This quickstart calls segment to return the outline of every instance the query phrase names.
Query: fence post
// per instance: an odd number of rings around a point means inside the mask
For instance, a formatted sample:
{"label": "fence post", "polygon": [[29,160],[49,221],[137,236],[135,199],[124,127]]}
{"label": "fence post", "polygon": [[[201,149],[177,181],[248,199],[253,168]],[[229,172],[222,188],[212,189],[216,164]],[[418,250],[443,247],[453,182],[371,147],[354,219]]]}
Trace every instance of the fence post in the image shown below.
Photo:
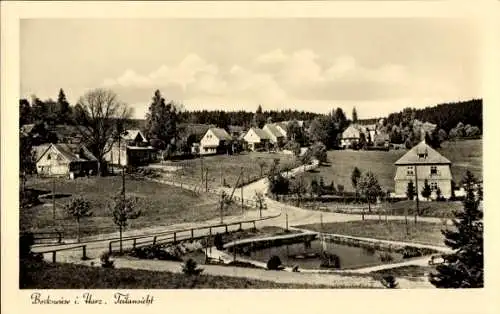
{"label": "fence post", "polygon": [[242,222],[240,222],[239,225],[239,230],[242,230]]}
{"label": "fence post", "polygon": [[112,253],[112,241],[110,241],[109,244],[109,253]]}
{"label": "fence post", "polygon": [[60,232],[58,232],[58,243],[61,243],[62,241],[62,233]]}
{"label": "fence post", "polygon": [[53,251],[52,254],[52,262],[55,263],[56,261],[56,251]]}
{"label": "fence post", "polygon": [[174,245],[176,242],[176,232],[173,233],[174,239]]}
{"label": "fence post", "polygon": [[228,232],[228,226],[226,223],[225,228],[226,235]]}
{"label": "fence post", "polygon": [[194,238],[194,229],[191,229],[191,240],[195,239]]}
{"label": "fence post", "polygon": [[82,248],[82,260],[87,260],[88,258],[86,254],[86,245],[83,245]]}
{"label": "fence post", "polygon": [[133,248],[136,248],[136,240],[138,239],[134,238],[133,241]]}
{"label": "fence post", "polygon": [[254,227],[254,230],[256,230],[256,223],[254,219],[253,223]]}
{"label": "fence post", "polygon": [[154,236],[153,241],[153,245],[155,245],[156,244],[157,236]]}

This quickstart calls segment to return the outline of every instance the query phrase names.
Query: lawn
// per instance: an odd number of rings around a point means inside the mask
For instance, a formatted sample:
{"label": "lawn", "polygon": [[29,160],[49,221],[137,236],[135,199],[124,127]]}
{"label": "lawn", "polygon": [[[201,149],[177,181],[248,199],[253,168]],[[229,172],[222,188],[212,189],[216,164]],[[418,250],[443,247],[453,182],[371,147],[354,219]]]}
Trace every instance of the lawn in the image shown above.
{"label": "lawn", "polygon": [[391,275],[395,277],[423,277],[427,274],[435,271],[435,266],[422,266],[410,265],[408,266],[404,266],[376,271],[371,273],[374,277]]}
{"label": "lawn", "polygon": [[[333,288],[329,286],[297,284],[286,284],[242,278],[206,275],[194,276],[187,276],[183,274],[131,269],[105,269],[80,265],[56,263],[52,264],[44,263],[27,263],[21,267],[25,269],[21,273],[20,289],[243,289],[278,289]],[[359,287],[349,286],[335,288],[365,288],[360,285]]]}
{"label": "lawn", "polygon": [[321,226],[321,224],[313,224],[297,226],[295,227],[316,231],[353,236],[372,238],[385,240],[402,241],[424,243],[433,245],[444,246],[444,238],[440,231],[445,227],[440,223],[418,222],[416,226],[413,221],[413,217],[408,218],[409,235],[406,234],[405,225],[405,221],[383,221],[374,220],[354,221],[334,223],[326,223]]}
{"label": "lawn", "polygon": [[[355,166],[358,167],[362,172],[371,171],[375,174],[384,190],[394,190],[395,162],[408,151],[402,150],[380,151],[366,151],[336,150],[326,153],[331,164],[321,167],[315,171],[304,174],[308,183],[312,177],[323,177],[325,183],[330,184],[333,180],[336,188],[338,184],[344,185],[346,191],[353,191],[351,180],[351,174]],[[478,178],[482,179],[482,140],[464,140],[462,141],[444,142],[438,151],[452,162],[452,173],[455,181],[458,182],[462,179],[466,171],[469,170]]]}
{"label": "lawn", "polygon": [[221,186],[225,182],[226,186],[234,187],[243,167],[243,178],[244,182],[251,182],[261,177],[261,172],[260,163],[263,163],[262,174],[264,177],[277,157],[280,161],[281,168],[299,166],[293,155],[288,155],[276,153],[253,152],[236,155],[221,155],[207,156],[190,160],[168,162],[164,165],[170,166],[182,168],[172,172],[175,178],[183,182],[201,184],[201,172],[202,163],[204,171],[208,171],[208,181],[210,186],[215,187]]}
{"label": "lawn", "polygon": [[[63,230],[65,236],[71,236],[76,234],[76,224],[74,219],[66,215],[63,206],[74,196],[81,195],[90,201],[93,216],[81,221],[81,234],[86,235],[113,232],[117,229],[107,208],[112,196],[116,195],[121,189],[122,180],[120,176],[78,178],[74,180],[58,179],[55,186],[57,198],[56,203],[56,224],[54,224],[52,213],[52,202],[50,196],[45,203],[34,207],[20,210],[20,229],[38,232],[45,231],[53,231],[56,226]],[[185,222],[202,221],[220,216],[218,201],[215,197],[204,194],[198,196],[190,191],[166,185],[145,180],[139,180],[126,177],[126,191],[127,195],[135,196],[139,198],[138,208],[142,210],[142,214],[138,219],[130,220],[128,229],[135,229],[146,227],[168,225]],[[46,179],[31,179],[26,188],[42,190],[51,193],[52,183]],[[232,205],[225,209],[225,214],[241,213],[241,207]]]}
{"label": "lawn", "polygon": [[[459,210],[463,210],[463,203],[460,201],[446,201],[442,202],[419,202],[419,216],[428,217],[449,218],[453,216],[453,212]],[[330,202],[320,203],[305,201],[301,203],[301,207],[313,210],[318,210],[330,212],[334,212],[354,214],[361,214],[364,208],[365,214],[368,214],[368,206],[366,203],[362,204],[345,204],[341,202]],[[372,203],[372,214],[378,215],[379,213],[383,215],[389,215],[404,216],[406,209],[409,216],[413,216],[416,209],[416,201],[406,200],[403,200],[389,203],[383,202],[374,206]],[[288,202],[295,205],[295,201]]]}

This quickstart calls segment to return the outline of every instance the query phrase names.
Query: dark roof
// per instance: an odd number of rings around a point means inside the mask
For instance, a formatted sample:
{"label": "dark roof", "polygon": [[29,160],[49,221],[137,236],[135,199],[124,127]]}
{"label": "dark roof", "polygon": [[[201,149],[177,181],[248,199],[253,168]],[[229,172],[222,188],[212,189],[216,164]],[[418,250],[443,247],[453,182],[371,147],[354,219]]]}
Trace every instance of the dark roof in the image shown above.
{"label": "dark roof", "polygon": [[284,135],[278,128],[276,124],[267,124],[263,127],[266,128],[273,136],[278,137],[284,137]]}
{"label": "dark roof", "polygon": [[210,128],[209,130],[220,140],[230,140],[232,139],[230,135],[227,132],[227,131],[221,128]]}
{"label": "dark roof", "polygon": [[426,164],[452,164],[449,160],[440,154],[435,150],[425,143],[425,141],[421,141],[418,145],[415,146],[398,160],[395,163],[395,165],[403,165]]}
{"label": "dark roof", "polygon": [[37,161],[47,152],[49,148],[53,146],[62,156],[70,162],[83,161],[97,161],[97,159],[84,145],[74,144],[69,144],[59,143],[57,144],[52,144],[48,145],[41,155],[37,158]]}
{"label": "dark roof", "polygon": [[270,139],[268,134],[263,130],[259,128],[252,128],[257,135],[258,136],[262,139]]}

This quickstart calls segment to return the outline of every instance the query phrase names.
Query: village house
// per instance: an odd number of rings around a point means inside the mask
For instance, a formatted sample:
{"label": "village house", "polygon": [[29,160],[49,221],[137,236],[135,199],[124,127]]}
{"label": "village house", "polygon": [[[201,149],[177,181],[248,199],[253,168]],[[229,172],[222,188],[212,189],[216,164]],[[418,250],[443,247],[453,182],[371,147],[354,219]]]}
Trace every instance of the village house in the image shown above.
{"label": "village house", "polygon": [[441,195],[448,200],[452,195],[452,183],[451,162],[428,145],[424,140],[410,150],[398,160],[395,163],[396,169],[395,180],[395,194],[398,198],[406,196],[407,187],[409,182],[413,181],[415,186],[418,188],[419,199],[423,199],[421,193],[426,179],[432,190],[432,197],[435,198],[437,189],[441,190]]}
{"label": "village house", "polygon": [[250,128],[244,136],[243,139],[246,143],[248,149],[252,151],[263,150],[268,149],[270,145],[270,138],[267,132],[263,131],[262,129],[256,128]]}
{"label": "village house", "polygon": [[98,164],[97,158],[83,145],[77,144],[49,144],[39,149],[35,149],[37,157],[36,162],[36,167],[38,175],[50,175],[67,176],[70,178],[88,174],[97,174]]}
{"label": "village house", "polygon": [[154,160],[155,150],[150,146],[146,138],[140,130],[134,129],[123,131],[120,141],[114,141],[109,151],[104,155],[104,159],[109,163],[113,165],[128,166],[139,166],[147,164]]}
{"label": "village house", "polygon": [[228,153],[231,148],[232,137],[227,133],[227,131],[221,128],[211,128],[207,130],[207,131],[200,141],[200,147],[199,145],[200,154],[203,155],[223,153]]}
{"label": "village house", "polygon": [[264,126],[262,130],[265,131],[268,135],[270,143],[279,147],[281,147],[284,143],[286,139],[286,130],[284,133],[283,129],[276,124],[274,123],[269,123]]}
{"label": "village house", "polygon": [[346,128],[342,134],[340,146],[343,148],[352,148],[358,144],[359,143],[364,130],[358,125],[356,125],[352,124]]}

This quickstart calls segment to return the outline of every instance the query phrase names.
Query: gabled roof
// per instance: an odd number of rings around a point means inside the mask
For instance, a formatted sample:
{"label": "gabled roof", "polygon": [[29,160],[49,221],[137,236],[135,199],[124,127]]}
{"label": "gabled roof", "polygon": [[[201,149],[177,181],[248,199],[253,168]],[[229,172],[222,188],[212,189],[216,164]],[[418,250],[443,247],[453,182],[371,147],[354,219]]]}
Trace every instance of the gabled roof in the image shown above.
{"label": "gabled roof", "polygon": [[142,142],[147,142],[146,138],[139,129],[130,129],[123,132],[126,134],[122,135],[122,139],[128,141],[134,141],[137,137],[139,135],[143,138]]}
{"label": "gabled roof", "polygon": [[30,134],[33,129],[35,125],[36,124],[25,124],[20,127],[20,133],[26,135]]}
{"label": "gabled roof", "polygon": [[209,131],[210,131],[220,140],[231,140],[232,138],[227,132],[227,131],[221,128],[210,128]]}
{"label": "gabled roof", "polygon": [[398,160],[395,163],[395,165],[404,165],[427,164],[452,164],[449,160],[440,154],[435,150],[425,143],[425,140],[415,146]]}
{"label": "gabled roof", "polygon": [[97,159],[85,146],[76,144],[66,144],[61,143],[57,144],[52,144],[48,145],[41,155],[37,158],[37,161],[52,147],[58,152],[67,160],[70,162],[81,161],[97,161]]}
{"label": "gabled roof", "polygon": [[281,127],[285,132],[287,129],[287,124],[288,126],[287,122],[278,122],[276,123],[275,124],[275,125]]}
{"label": "gabled roof", "polygon": [[266,124],[263,129],[265,129],[272,135],[276,137],[284,137],[284,135],[278,128],[276,124]]}
{"label": "gabled roof", "polygon": [[253,130],[256,135],[261,139],[270,139],[269,135],[263,130],[258,128],[252,127],[248,132],[252,131]]}

